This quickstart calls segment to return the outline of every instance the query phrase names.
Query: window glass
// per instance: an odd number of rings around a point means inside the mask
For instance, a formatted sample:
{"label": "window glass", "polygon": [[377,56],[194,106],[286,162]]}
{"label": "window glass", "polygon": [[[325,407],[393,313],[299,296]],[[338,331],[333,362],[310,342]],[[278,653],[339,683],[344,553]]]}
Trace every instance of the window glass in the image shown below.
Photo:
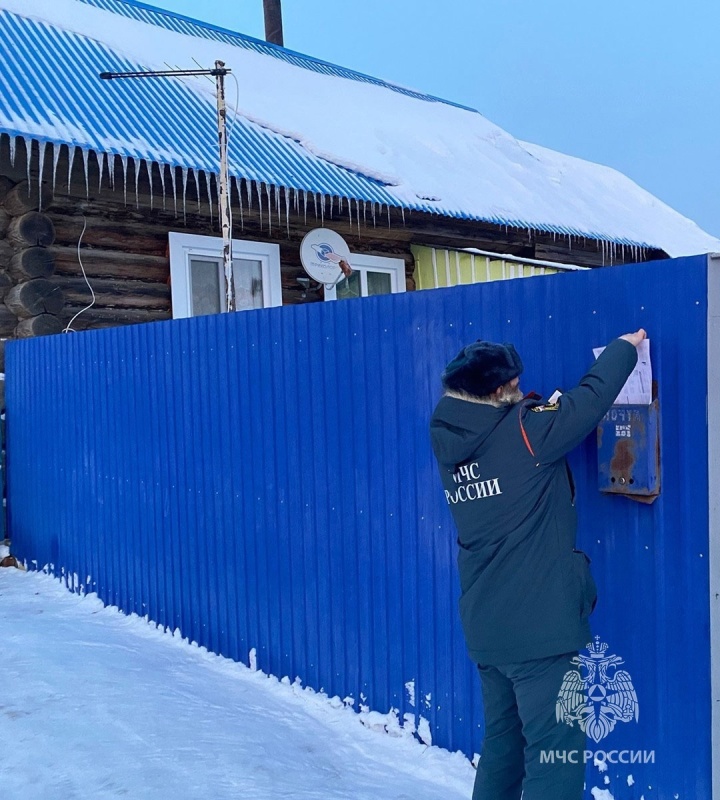
{"label": "window glass", "polygon": [[219,261],[215,259],[207,259],[192,257],[190,261],[190,272],[192,307],[192,314],[196,316],[219,313],[221,309],[221,302]]}
{"label": "window glass", "polygon": [[262,262],[258,260],[233,259],[233,269],[236,310],[245,310],[263,308]]}
{"label": "window glass", "polygon": [[[222,313],[226,311],[226,290],[223,257],[223,242],[221,238],[192,234],[169,232],[169,241],[172,309],[173,318],[185,318],[200,315]],[[237,311],[282,306],[282,286],[279,245],[271,243],[236,239],[233,243],[233,264],[235,304]]]}
{"label": "window glass", "polygon": [[360,271],[356,270],[348,277],[342,280],[336,286],[336,299],[346,299],[360,297],[361,296],[361,278]]}
{"label": "window glass", "polygon": [[379,272],[367,271],[367,292],[368,296],[392,293],[392,287],[391,274],[384,272]]}
{"label": "window glass", "polygon": [[326,286],[324,299],[328,301],[385,294],[401,293],[406,291],[405,278],[405,261],[402,259],[356,253],[351,253],[350,260],[353,271],[349,279],[345,279],[331,286]]}

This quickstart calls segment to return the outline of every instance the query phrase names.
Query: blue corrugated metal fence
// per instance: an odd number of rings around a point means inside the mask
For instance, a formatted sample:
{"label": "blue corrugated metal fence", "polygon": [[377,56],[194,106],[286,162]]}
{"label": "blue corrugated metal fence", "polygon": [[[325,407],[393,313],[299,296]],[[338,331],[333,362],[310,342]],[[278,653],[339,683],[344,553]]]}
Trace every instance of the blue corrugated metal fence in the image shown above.
{"label": "blue corrugated metal fence", "polygon": [[[105,602],[156,620],[217,652],[245,662],[253,647],[261,669],[387,711],[391,706],[429,721],[435,743],[471,754],[479,750],[482,734],[477,676],[464,651],[456,607],[455,532],[443,498],[427,436],[428,419],[439,394],[439,372],[461,345],[479,337],[515,342],[527,366],[521,386],[546,392],[574,385],[592,359],[591,348],[642,324],[650,333],[662,413],[663,494],[652,507],[598,494],[594,444],[589,441],[572,456],[579,494],[581,546],[590,553],[601,597],[594,621],[596,632],[626,663],[641,703],[639,723],[620,723],[602,747],[655,752],[654,763],[612,764],[606,774],[589,767],[588,787],[610,788],[616,800],[709,798],[710,762],[707,431],[703,409],[689,400],[706,396],[707,265],[705,257],[357,300],[214,316],[14,342],[7,346],[8,471],[11,533],[16,552],[32,564],[64,575],[70,586],[95,591]],[[693,398],[680,403],[681,387],[693,386]]]}

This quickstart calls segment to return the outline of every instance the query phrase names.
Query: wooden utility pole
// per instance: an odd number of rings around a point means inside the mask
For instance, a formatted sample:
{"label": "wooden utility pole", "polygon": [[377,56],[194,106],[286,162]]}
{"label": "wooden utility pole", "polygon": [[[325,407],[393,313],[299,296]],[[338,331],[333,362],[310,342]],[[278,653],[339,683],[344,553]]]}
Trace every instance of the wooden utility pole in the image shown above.
{"label": "wooden utility pole", "polygon": [[220,219],[223,243],[223,263],[225,279],[226,297],[226,310],[230,312],[236,309],[234,286],[232,251],[232,241],[229,176],[228,163],[228,145],[226,120],[227,112],[225,97],[224,77],[226,73],[224,61],[216,60],[215,65],[218,133],[220,159],[219,186],[219,199]]}
{"label": "wooden utility pole", "polygon": [[282,46],[284,45],[283,36],[281,0],[263,0],[264,10],[265,32],[266,41]]}
{"label": "wooden utility pole", "polygon": [[121,73],[105,72],[100,73],[99,77],[104,80],[134,78],[178,77],[199,76],[214,76],[216,81],[218,138],[219,150],[218,198],[223,242],[223,260],[226,294],[226,311],[234,311],[236,307],[234,288],[232,254],[232,233],[228,163],[227,112],[225,97],[224,77],[231,72],[222,61],[216,60],[214,69],[176,70],[125,72]]}

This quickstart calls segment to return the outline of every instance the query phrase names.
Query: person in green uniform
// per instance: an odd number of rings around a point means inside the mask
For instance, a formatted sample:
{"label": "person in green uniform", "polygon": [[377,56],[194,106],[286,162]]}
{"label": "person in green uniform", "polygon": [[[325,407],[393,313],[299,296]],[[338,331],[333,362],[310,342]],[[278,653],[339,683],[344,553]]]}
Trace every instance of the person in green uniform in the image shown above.
{"label": "person in green uniform", "polygon": [[[458,531],[458,564],[461,589],[460,614],[468,650],[480,673],[485,717],[485,734],[472,800],[552,800],[581,800],[583,792],[585,735],[579,727],[556,719],[555,705],[566,671],[576,668],[570,660],[591,641],[589,620],[598,596],[586,555],[575,549],[577,523],[573,480],[564,456],[591,433],[611,406],[637,362],[637,346],[646,336],[642,329],[611,342],[577,386],[551,404],[532,394],[525,399],[517,386],[524,366],[513,345],[479,341],[466,347],[447,366],[441,378],[445,392],[433,414],[429,431],[444,491]],[[568,753],[567,759],[543,757],[543,753]]]}

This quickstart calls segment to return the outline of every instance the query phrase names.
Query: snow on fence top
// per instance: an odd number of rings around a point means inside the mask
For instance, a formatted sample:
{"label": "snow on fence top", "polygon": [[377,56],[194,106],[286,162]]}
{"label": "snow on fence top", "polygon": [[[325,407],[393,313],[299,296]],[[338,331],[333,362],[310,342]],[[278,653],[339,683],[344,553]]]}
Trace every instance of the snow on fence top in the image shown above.
{"label": "snow on fence top", "polygon": [[720,250],[720,242],[615,170],[521,142],[473,110],[324,63],[281,48],[127,0],[0,0],[0,130],[26,139],[76,145],[83,150],[181,167],[186,170],[217,172],[214,86],[202,78],[99,81],[99,71],[209,67],[218,59],[225,61],[238,83],[228,82],[231,129],[230,174],[258,183],[372,203],[432,212],[442,215],[662,249],[672,256]]}

